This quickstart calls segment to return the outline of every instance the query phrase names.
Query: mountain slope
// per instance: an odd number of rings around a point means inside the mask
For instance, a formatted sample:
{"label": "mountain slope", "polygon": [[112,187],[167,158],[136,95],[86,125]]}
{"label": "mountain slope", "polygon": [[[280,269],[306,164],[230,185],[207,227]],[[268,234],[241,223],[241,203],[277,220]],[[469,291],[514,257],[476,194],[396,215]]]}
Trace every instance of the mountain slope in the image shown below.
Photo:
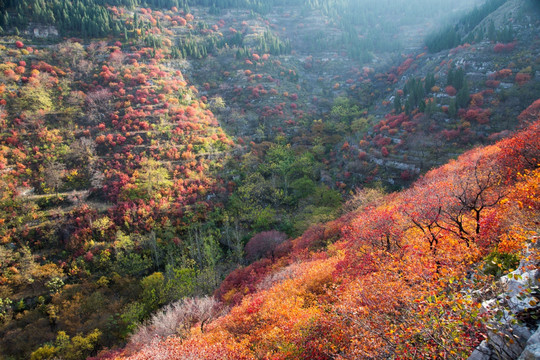
{"label": "mountain slope", "polygon": [[[341,320],[354,330],[360,320],[345,311],[354,304],[353,284],[380,284],[382,289],[402,288],[404,300],[424,298],[443,268],[461,275],[465,259],[479,260],[491,248],[483,239],[494,220],[488,216],[499,196],[482,194],[478,204],[455,193],[417,191],[384,197],[384,190],[402,189],[419,176],[480,143],[491,143],[511,134],[515,128],[536,120],[536,106],[517,117],[539,95],[539,17],[529,2],[510,0],[462,34],[463,45],[433,54],[420,46],[425,34],[457,7],[466,13],[475,4],[469,0],[413,0],[397,4],[375,0],[224,1],[194,0],[20,0],[0,2],[0,231],[0,357],[77,359],[96,354],[99,349],[122,347],[143,322],[150,324],[131,338],[134,346],[154,335],[176,334],[170,352],[188,347],[195,353],[210,345],[214,357],[298,357],[361,356],[356,336],[333,323]],[[394,263],[394,257],[416,261],[415,245],[425,257],[425,284],[412,275],[401,277],[414,263]],[[392,327],[400,321],[388,317],[412,305],[389,299],[388,311],[372,320]],[[475,332],[459,328],[457,349],[464,354],[476,343]],[[385,345],[373,337],[365,345],[384,354],[397,350],[403,339]],[[211,325],[209,321],[224,314],[224,304],[239,305],[230,315]],[[451,184],[425,184],[428,189],[458,184],[474,188],[474,183],[461,183],[451,176]],[[286,297],[288,311],[276,315],[273,309]],[[399,269],[392,285],[384,282],[384,273]],[[198,330],[205,333],[180,346],[181,339]],[[488,189],[503,189],[489,181],[501,178],[488,172]],[[249,309],[241,302],[256,295],[261,297]],[[419,200],[426,196],[441,208],[429,208]],[[327,330],[332,338],[319,341],[314,334]],[[214,344],[228,337],[234,340],[230,348]],[[404,340],[413,335],[402,329],[394,329]],[[374,274],[372,279],[355,277],[354,272]],[[278,247],[286,238],[306,233],[301,237]],[[454,258],[444,251],[452,245],[457,249]],[[426,342],[426,353],[439,345]],[[511,263],[517,254],[500,256]],[[392,264],[379,269],[379,260]],[[207,297],[219,287],[216,299]],[[502,10],[516,10],[510,18]],[[427,237],[419,246],[415,238]]]}
{"label": "mountain slope", "polygon": [[[466,358],[487,334],[488,319],[501,309],[482,310],[482,303],[499,290],[491,287],[494,278],[516,266],[525,249],[531,251],[528,255],[537,264],[538,255],[535,243],[540,229],[537,221],[540,209],[540,173],[537,165],[540,158],[540,123],[536,105],[529,109],[535,121],[524,130],[494,145],[471,150],[448,164],[429,172],[406,191],[385,196],[359,205],[358,209],[333,222],[313,227],[302,236],[278,247],[275,260],[265,259],[232,273],[217,293],[224,302],[232,302],[231,311],[203,327],[196,319],[190,332],[182,338],[173,335],[167,339],[152,338],[152,326],[160,328],[158,323],[149,326],[147,337],[139,337],[124,353],[104,355],[104,358],[155,359],[161,358],[180,359],[192,358],[203,359],[302,359],[399,358]],[[175,313],[169,308],[161,315],[166,319]]]}

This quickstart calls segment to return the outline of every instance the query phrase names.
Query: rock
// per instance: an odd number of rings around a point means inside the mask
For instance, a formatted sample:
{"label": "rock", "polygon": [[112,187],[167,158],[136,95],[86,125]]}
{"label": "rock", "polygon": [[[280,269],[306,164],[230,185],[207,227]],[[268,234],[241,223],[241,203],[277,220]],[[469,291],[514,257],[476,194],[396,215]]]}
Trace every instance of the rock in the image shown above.
{"label": "rock", "polygon": [[56,27],[42,24],[39,24],[31,23],[26,31],[27,34],[33,36],[37,38],[41,38],[58,37],[59,33]]}
{"label": "rock", "polygon": [[512,360],[517,358],[522,353],[531,334],[531,332],[525,327],[516,325],[511,329],[507,328],[503,329],[496,333],[491,332],[488,334],[489,340],[489,346],[492,350],[491,359],[506,360]]}
{"label": "rock", "polygon": [[488,346],[486,341],[484,340],[475,350],[470,356],[467,360],[490,360],[492,352],[491,350]]}
{"label": "rock", "polygon": [[519,360],[535,360],[540,359],[540,327],[529,339],[527,342],[526,347],[518,359]]}
{"label": "rock", "polygon": [[536,269],[527,272],[525,267],[521,267],[508,275],[512,277],[504,277],[500,280],[506,285],[507,290],[506,295],[509,296],[508,303],[509,307],[515,314],[531,308],[535,306],[535,298],[531,296],[529,290],[538,286],[538,279],[540,275],[540,271]]}
{"label": "rock", "polygon": [[[494,318],[491,325],[498,330],[488,332],[488,340],[482,342],[471,355],[468,360],[525,360],[540,359],[540,329],[536,330],[537,326],[528,327],[527,322],[516,324],[516,320],[530,312],[534,313],[538,310],[535,292],[539,286],[540,272],[536,258],[530,256],[531,252],[527,251],[520,263],[518,269],[500,279],[505,288],[504,293],[495,298],[482,302],[483,311],[496,311],[500,314],[496,322]],[[500,308],[499,304],[506,304]]]}

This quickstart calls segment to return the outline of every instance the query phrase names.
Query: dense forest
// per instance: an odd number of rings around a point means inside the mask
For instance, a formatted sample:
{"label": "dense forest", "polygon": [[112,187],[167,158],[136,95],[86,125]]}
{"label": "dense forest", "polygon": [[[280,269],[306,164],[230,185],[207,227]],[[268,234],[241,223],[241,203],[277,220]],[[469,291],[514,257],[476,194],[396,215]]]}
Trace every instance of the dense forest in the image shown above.
{"label": "dense forest", "polygon": [[[504,290],[498,279],[510,273],[517,278],[537,266],[540,92],[540,10],[533,0],[444,1],[416,0],[407,2],[338,0],[0,0],[0,359],[298,359],[467,358],[484,339],[514,337],[503,315],[514,311],[511,300],[490,308],[484,304]],[[518,295],[530,304],[516,313],[516,322],[534,331],[537,294],[533,286]]]}

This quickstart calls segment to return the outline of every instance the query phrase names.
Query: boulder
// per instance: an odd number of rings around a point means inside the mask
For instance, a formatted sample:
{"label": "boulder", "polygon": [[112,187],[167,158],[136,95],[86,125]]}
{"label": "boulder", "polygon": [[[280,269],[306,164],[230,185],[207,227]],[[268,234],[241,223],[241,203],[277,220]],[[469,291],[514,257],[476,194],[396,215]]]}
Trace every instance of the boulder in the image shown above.
{"label": "boulder", "polygon": [[529,339],[527,342],[526,347],[518,359],[519,360],[536,360],[540,359],[540,327]]}

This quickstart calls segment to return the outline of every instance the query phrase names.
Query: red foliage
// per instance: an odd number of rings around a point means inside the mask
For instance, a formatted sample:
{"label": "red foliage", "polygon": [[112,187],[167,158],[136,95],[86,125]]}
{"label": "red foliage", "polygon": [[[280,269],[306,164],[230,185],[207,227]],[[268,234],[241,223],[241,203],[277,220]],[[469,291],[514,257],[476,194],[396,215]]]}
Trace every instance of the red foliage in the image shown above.
{"label": "red foliage", "polygon": [[287,239],[287,235],[275,230],[270,231],[262,232],[252,237],[246,245],[245,249],[247,260],[253,261],[266,256],[270,256],[274,259],[274,253],[277,246],[282,243]]}
{"label": "red foliage", "polygon": [[522,86],[531,80],[531,75],[528,73],[520,73],[516,74],[515,80],[518,85]]}
{"label": "red foliage", "polygon": [[457,94],[457,90],[452,86],[450,85],[445,88],[446,93],[450,96],[455,96]]}
{"label": "red foliage", "polygon": [[512,75],[512,70],[510,69],[501,69],[491,76],[495,79],[503,79],[508,77]]}
{"label": "red foliage", "polygon": [[401,76],[405,71],[409,69],[414,60],[413,58],[408,58],[398,67],[397,72],[398,76]]}
{"label": "red foliage", "polygon": [[260,282],[269,271],[272,263],[270,259],[265,258],[253,263],[248,267],[240,268],[231,272],[221,284],[214,294],[217,298],[229,304],[235,304],[240,302],[243,296],[251,292],[255,291],[257,283]]}
{"label": "red foliage", "polygon": [[510,43],[506,43],[506,44],[501,43],[497,43],[494,47],[493,49],[495,53],[510,52],[514,50],[516,45],[515,41]]}
{"label": "red foliage", "polygon": [[537,100],[532,103],[534,104],[532,104],[519,115],[518,118],[522,123],[532,123],[536,121],[540,120],[540,99]]}

